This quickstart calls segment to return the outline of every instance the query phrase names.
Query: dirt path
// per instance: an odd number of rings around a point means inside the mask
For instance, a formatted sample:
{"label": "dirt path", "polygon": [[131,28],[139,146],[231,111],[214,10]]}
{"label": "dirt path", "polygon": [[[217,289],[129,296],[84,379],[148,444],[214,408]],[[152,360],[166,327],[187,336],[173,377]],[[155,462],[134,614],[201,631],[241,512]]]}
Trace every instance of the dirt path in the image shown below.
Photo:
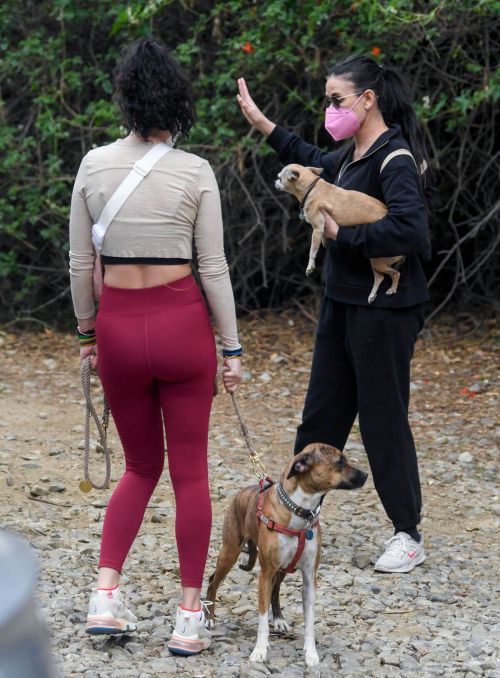
{"label": "dirt path", "polygon": [[[497,583],[493,573],[499,559],[494,534],[500,512],[499,487],[495,484],[499,434],[498,338],[492,327],[479,336],[459,340],[443,325],[418,343],[412,373],[411,421],[419,452],[424,499],[423,528],[430,555],[426,564],[398,583],[350,563],[358,549],[377,554],[391,531],[371,482],[360,493],[335,495],[325,503],[323,518],[326,546],[320,571],[320,596],[317,613],[318,645],[324,675],[500,675],[495,665],[499,644],[498,608],[491,597]],[[285,608],[297,631],[294,639],[273,638],[268,668],[250,667],[245,663],[255,637],[256,575],[234,571],[221,590],[221,629],[217,631],[213,651],[195,665],[167,657],[164,647],[170,613],[176,602],[178,577],[172,529],[173,499],[167,470],[155,493],[127,565],[131,601],[143,620],[142,633],[123,642],[93,641],[80,633],[96,562],[103,511],[109,492],[80,493],[77,485],[82,477],[83,399],[78,379],[77,350],[72,336],[16,336],[0,333],[0,516],[2,525],[25,536],[36,549],[41,563],[40,600],[51,627],[63,676],[162,676],[181,670],[184,675],[302,675],[300,587],[297,578],[287,582]],[[300,315],[286,314],[242,322],[248,380],[239,394],[242,409],[271,475],[277,477],[291,452],[308,379],[314,326]],[[254,482],[244,442],[229,398],[224,393],[215,398],[210,439],[211,488],[214,501],[214,527],[207,575],[212,569],[220,540],[220,526],[227,499],[237,488]],[[123,466],[116,432],[111,429],[112,481],[119,479]],[[364,469],[368,468],[356,425],[346,449]],[[102,455],[92,454],[92,473],[99,478],[104,469]],[[413,601],[417,615],[403,613]],[[354,624],[356,640],[346,630]],[[93,387],[98,400],[98,383]]]}

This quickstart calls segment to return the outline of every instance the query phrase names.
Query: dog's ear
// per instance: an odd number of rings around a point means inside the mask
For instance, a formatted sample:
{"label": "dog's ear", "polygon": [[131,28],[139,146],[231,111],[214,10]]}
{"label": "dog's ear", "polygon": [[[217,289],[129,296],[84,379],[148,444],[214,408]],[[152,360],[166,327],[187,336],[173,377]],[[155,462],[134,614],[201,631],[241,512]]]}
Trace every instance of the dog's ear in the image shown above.
{"label": "dog's ear", "polygon": [[287,172],[287,179],[290,181],[296,180],[299,176],[300,175],[298,171],[293,169],[288,169]]}
{"label": "dog's ear", "polygon": [[303,456],[295,461],[293,463],[287,476],[287,479],[289,479],[295,475],[298,475],[310,469],[314,462],[314,456],[312,453],[308,453]]}
{"label": "dog's ear", "polygon": [[307,169],[317,176],[320,176],[323,172],[324,171],[323,168],[313,167],[309,167],[305,168]]}

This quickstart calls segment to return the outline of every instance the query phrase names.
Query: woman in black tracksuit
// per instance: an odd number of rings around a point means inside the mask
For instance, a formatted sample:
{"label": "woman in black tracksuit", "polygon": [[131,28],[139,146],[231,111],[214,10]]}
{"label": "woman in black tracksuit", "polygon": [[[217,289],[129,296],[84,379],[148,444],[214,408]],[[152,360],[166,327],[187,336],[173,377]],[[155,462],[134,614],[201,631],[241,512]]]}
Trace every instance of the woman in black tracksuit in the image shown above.
{"label": "woman in black tracksuit", "polygon": [[[326,94],[330,104],[325,113],[325,127],[336,141],[353,136],[354,141],[332,152],[325,152],[268,120],[251,99],[244,80],[240,80],[238,102],[247,120],[267,137],[268,142],[284,164],[294,163],[323,168],[322,178],[343,188],[364,192],[384,202],[388,208],[388,215],[375,223],[341,228],[327,215],[325,233],[328,238],[325,277],[326,283],[317,332],[309,386],[295,445],[296,454],[309,443],[321,441],[343,449],[357,414],[375,486],[388,516],[394,524],[395,535],[386,542],[386,549],[375,565],[376,570],[388,572],[407,572],[425,560],[423,541],[417,529],[421,510],[421,492],[415,447],[408,419],[410,365],[415,341],[424,321],[423,305],[430,299],[419,256],[430,257],[430,242],[421,175],[427,166],[425,149],[419,132],[415,114],[397,73],[381,67],[371,58],[355,55],[335,65],[326,80]],[[386,276],[374,302],[369,304],[368,297],[373,284],[373,274],[368,258],[405,255],[397,294],[385,295],[390,281]],[[403,149],[407,154],[392,154]]]}

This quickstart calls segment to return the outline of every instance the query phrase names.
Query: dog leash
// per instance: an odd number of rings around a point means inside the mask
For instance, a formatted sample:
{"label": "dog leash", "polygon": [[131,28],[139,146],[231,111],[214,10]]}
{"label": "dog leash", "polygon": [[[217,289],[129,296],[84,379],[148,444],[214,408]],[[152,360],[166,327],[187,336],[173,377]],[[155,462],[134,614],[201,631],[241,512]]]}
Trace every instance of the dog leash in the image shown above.
{"label": "dog leash", "polygon": [[239,422],[249,453],[249,458],[252,463],[254,472],[260,480],[267,478],[265,467],[252,442],[249,432],[242,415],[234,393],[230,393],[231,397]]}
{"label": "dog leash", "polygon": [[[81,491],[87,493],[93,488],[98,489],[105,489],[109,488],[110,475],[111,471],[110,452],[107,442],[107,430],[109,423],[109,406],[105,398],[104,399],[102,419],[99,418],[91,399],[90,379],[91,367],[91,358],[89,356],[81,362],[80,371],[80,376],[86,403],[84,434],[84,479],[80,482],[79,487]],[[104,454],[105,460],[105,477],[103,482],[99,484],[93,481],[89,475],[90,422],[91,415],[95,422],[99,433],[99,444]]]}

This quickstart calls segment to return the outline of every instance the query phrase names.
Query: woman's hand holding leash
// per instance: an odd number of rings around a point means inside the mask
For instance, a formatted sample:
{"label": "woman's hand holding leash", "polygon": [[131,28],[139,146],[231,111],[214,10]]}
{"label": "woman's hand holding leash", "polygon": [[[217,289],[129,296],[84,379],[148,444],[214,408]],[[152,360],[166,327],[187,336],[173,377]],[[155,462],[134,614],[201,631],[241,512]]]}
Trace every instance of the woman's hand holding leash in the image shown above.
{"label": "woman's hand holding leash", "polygon": [[86,347],[80,347],[80,362],[83,362],[89,355],[91,358],[90,366],[92,371],[97,371],[98,366],[97,344]]}
{"label": "woman's hand holding leash", "polygon": [[224,387],[228,393],[235,393],[242,380],[242,373],[241,358],[225,358],[222,376]]}

